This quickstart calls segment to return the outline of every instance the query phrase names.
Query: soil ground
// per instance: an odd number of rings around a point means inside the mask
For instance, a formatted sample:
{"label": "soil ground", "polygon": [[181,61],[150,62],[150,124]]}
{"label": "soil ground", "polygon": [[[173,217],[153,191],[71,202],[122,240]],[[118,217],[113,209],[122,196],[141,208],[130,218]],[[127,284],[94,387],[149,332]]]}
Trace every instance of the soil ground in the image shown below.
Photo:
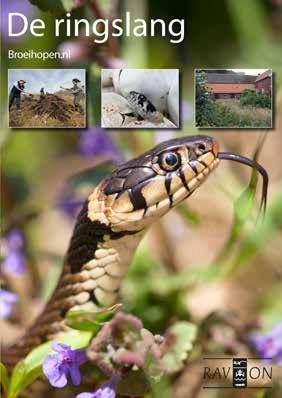
{"label": "soil ground", "polygon": [[60,91],[53,94],[48,93],[41,99],[39,95],[27,96],[22,96],[21,101],[21,108],[18,112],[14,103],[9,113],[9,127],[36,128],[80,128],[85,127],[85,111],[81,112],[76,111],[73,105],[73,95],[62,91]]}

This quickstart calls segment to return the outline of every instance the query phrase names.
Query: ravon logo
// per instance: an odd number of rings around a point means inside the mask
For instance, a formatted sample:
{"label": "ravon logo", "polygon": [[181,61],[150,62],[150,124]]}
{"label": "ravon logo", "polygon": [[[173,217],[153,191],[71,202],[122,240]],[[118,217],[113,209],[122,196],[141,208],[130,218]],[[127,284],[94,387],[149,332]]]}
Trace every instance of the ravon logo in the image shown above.
{"label": "ravon logo", "polygon": [[272,379],[272,367],[269,365],[263,365],[260,358],[217,358],[211,357],[209,358],[204,358],[205,365],[203,371],[203,377],[204,381],[203,388],[271,388],[270,382]]}

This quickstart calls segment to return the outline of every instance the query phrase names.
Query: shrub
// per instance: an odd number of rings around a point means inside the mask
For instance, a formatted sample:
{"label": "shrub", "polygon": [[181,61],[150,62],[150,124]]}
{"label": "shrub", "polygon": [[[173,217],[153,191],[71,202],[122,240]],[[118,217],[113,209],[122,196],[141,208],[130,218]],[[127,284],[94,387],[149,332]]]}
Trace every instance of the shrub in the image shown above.
{"label": "shrub", "polygon": [[258,93],[255,90],[251,89],[246,89],[242,91],[240,98],[240,105],[243,106],[249,106],[265,108],[271,108],[271,98],[269,95]]}

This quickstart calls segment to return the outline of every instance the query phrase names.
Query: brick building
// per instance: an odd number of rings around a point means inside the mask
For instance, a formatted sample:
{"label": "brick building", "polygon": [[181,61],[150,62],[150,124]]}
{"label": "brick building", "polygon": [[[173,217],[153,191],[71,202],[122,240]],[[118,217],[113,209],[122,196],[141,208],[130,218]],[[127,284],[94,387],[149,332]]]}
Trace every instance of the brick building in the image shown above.
{"label": "brick building", "polygon": [[258,92],[262,92],[260,93],[271,95],[272,79],[272,74],[271,70],[268,70],[258,75],[255,81],[255,87],[257,91]]}
{"label": "brick building", "polygon": [[212,91],[216,99],[230,99],[235,98],[239,99],[242,91],[245,89],[252,89],[257,91],[263,93],[271,94],[271,84],[272,74],[270,69],[258,75],[247,75],[243,73],[215,73],[207,72],[207,85],[210,91]]}

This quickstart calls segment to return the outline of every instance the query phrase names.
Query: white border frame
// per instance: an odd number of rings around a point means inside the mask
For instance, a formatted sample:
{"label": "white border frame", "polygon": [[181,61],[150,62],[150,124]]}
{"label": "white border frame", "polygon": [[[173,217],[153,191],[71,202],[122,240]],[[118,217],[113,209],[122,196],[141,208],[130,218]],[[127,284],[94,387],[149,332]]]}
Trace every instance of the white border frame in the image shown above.
{"label": "white border frame", "polygon": [[[100,127],[104,129],[110,130],[114,129],[131,130],[159,130],[163,131],[172,130],[181,130],[182,123],[181,112],[181,83],[180,85],[181,79],[181,70],[178,68],[135,68],[126,67],[122,68],[101,68],[101,79],[100,83],[101,97],[101,102],[100,106],[101,114]],[[178,126],[174,127],[145,127],[141,126],[129,127],[118,126],[114,127],[107,127],[102,125],[102,118],[103,114],[102,109],[103,99],[103,95],[102,76],[104,70],[114,70],[120,70],[118,69],[127,70],[142,70],[151,71],[162,70],[160,71],[167,70],[173,70],[177,71],[178,79]]]}
{"label": "white border frame", "polygon": [[[86,69],[84,68],[8,68],[7,91],[7,106],[8,124],[8,128],[11,129],[83,129],[87,128],[87,82]],[[74,71],[78,70],[83,71],[84,77],[85,88],[84,107],[84,125],[80,127],[74,126],[68,126],[62,127],[64,126],[50,127],[51,126],[46,127],[42,126],[42,127],[37,126],[33,127],[21,126],[10,126],[10,122],[9,99],[9,95],[10,91],[9,86],[10,71],[14,71],[12,70],[32,70],[37,71],[41,70],[45,71],[46,70],[50,71],[55,70],[64,70],[69,71],[73,70]]]}
{"label": "white border frame", "polygon": [[194,68],[194,122],[194,127],[200,130],[205,130],[203,129],[211,130],[209,129],[216,130],[214,129],[227,130],[232,130],[230,129],[237,130],[267,130],[272,129],[274,128],[273,121],[273,111],[274,113],[273,105],[274,101],[273,100],[273,69],[271,68],[245,68],[246,69],[244,70],[253,69],[257,69],[257,70],[261,69],[270,70],[271,72],[271,126],[269,127],[240,127],[236,126],[232,127],[225,127],[197,126],[196,123],[196,71],[199,70],[229,70],[244,69],[244,68],[209,68],[207,67],[203,68],[197,67],[199,68]]}

